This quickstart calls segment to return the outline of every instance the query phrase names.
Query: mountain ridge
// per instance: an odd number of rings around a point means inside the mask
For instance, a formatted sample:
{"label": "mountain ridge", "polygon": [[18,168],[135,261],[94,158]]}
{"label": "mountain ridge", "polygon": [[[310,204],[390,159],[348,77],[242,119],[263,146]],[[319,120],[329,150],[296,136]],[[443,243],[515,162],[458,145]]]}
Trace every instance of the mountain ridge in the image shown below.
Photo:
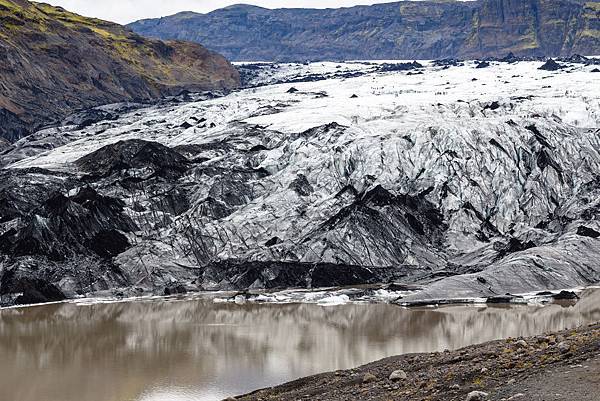
{"label": "mountain ridge", "polygon": [[235,61],[271,60],[278,61],[373,59],[421,59],[501,57],[511,52],[519,56],[568,56],[576,53],[590,55],[600,54],[600,2],[572,0],[478,0],[469,2],[445,1],[396,2],[334,9],[268,9],[246,5],[234,5],[204,14],[187,12],[161,18],[136,21],[128,26],[141,35],[166,39],[181,39],[197,41]]}

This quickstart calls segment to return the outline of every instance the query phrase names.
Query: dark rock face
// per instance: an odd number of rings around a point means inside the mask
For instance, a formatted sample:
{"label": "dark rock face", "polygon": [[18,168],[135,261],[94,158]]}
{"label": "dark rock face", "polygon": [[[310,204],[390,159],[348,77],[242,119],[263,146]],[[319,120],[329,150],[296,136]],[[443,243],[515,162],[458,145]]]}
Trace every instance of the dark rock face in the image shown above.
{"label": "dark rock face", "polygon": [[[57,7],[20,0],[5,0],[0,5],[0,137],[12,142],[48,124],[58,123],[72,112],[104,104],[126,101],[155,99],[167,95],[175,95],[184,90],[226,90],[239,86],[239,73],[223,57],[206,49],[200,45],[180,42],[164,42],[146,39],[117,24],[79,16]],[[78,125],[84,125],[98,117],[89,116]]]}
{"label": "dark rock face", "polygon": [[167,39],[182,39],[200,42],[234,60],[265,60],[284,61],[352,59],[421,59],[502,57],[511,52],[516,55],[551,56],[578,54],[600,54],[598,31],[600,24],[600,8],[597,3],[572,0],[479,0],[472,2],[453,1],[449,2],[403,2],[327,10],[303,9],[268,9],[242,5],[232,6],[206,14],[182,13],[159,19],[143,20],[130,24],[131,28],[142,35]]}

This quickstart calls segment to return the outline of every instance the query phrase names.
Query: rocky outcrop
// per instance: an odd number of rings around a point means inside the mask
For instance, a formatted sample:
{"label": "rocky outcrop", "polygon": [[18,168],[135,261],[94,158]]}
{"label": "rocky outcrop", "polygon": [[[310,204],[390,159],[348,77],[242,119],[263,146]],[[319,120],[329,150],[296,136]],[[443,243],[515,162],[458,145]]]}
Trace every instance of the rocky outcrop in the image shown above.
{"label": "rocky outcrop", "polygon": [[47,124],[57,123],[74,111],[104,104],[133,100],[147,100],[179,93],[183,90],[225,90],[237,87],[239,83],[239,74],[223,57],[197,44],[178,42],[164,42],[146,39],[117,24],[80,16],[50,5],[19,0],[0,0],[0,137],[12,141],[24,136]]}
{"label": "rocky outcrop", "polygon": [[255,60],[292,61],[312,60],[397,59],[475,58],[507,55],[510,51],[519,56],[556,56],[576,53],[590,55],[600,54],[600,3],[596,1],[557,0],[478,0],[474,1],[436,1],[402,2],[326,10],[302,9],[280,9],[270,10],[252,6],[236,5],[206,14],[186,12],[163,18],[135,22],[129,26],[142,35],[167,39],[182,39],[200,42],[234,60],[251,61]]}

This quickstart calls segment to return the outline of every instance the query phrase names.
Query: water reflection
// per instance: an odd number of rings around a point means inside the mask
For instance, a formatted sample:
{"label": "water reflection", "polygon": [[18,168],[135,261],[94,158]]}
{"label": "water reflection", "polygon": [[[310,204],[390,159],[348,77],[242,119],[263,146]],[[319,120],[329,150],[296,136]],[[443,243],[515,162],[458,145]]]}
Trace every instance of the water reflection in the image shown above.
{"label": "water reflection", "polygon": [[467,345],[510,336],[529,335],[571,327],[600,320],[600,291],[586,291],[576,305],[494,307],[456,306],[437,309],[404,309],[389,305],[347,305],[328,307],[313,305],[246,305],[216,304],[209,300],[152,301],[88,305],[60,304],[0,311],[0,400],[25,401],[165,401],[215,400],[319,372],[352,367],[391,355],[459,348]]}

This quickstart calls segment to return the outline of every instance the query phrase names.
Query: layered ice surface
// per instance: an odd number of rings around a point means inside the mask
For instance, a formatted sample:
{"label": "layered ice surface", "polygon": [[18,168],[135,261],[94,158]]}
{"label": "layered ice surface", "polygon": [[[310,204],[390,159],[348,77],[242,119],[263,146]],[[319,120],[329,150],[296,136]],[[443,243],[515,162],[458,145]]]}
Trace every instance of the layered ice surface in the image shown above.
{"label": "layered ice surface", "polygon": [[[597,219],[600,212],[600,75],[584,64],[566,64],[564,69],[552,72],[539,70],[540,62],[492,63],[488,68],[477,68],[475,61],[448,65],[422,61],[424,68],[385,72],[375,63],[341,63],[283,64],[264,69],[251,80],[252,87],[221,96],[184,95],[170,102],[121,110],[110,120],[46,129],[20,141],[2,155],[2,164],[12,171],[41,168],[58,175],[91,176],[76,161],[119,141],[144,140],[164,145],[189,159],[184,173],[158,179],[156,166],[128,167],[85,183],[104,195],[120,199],[136,227],[126,233],[130,246],[111,260],[122,271],[127,285],[156,288],[182,282],[210,289],[260,288],[285,284],[285,266],[267,267],[251,274],[245,264],[274,262],[361,267],[397,271],[403,282],[418,282],[424,289],[405,296],[407,300],[427,299],[474,298],[585,286],[600,281],[600,226]],[[315,275],[307,268],[307,273],[288,284],[314,286]],[[143,183],[125,188],[122,177],[134,177]],[[84,184],[64,188],[65,195],[76,195]],[[222,261],[236,261],[225,278]]]}

